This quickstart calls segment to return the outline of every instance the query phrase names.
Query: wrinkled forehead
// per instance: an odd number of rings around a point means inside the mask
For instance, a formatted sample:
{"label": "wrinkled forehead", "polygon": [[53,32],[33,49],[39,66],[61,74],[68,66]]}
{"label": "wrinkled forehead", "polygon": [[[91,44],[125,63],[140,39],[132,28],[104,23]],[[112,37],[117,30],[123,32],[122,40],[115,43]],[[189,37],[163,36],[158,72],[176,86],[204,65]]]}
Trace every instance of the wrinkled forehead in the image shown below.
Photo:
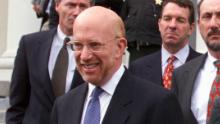
{"label": "wrinkled forehead", "polygon": [[75,39],[83,41],[102,41],[106,39],[110,39],[115,36],[114,33],[114,31],[110,28],[112,27],[102,22],[101,24],[100,22],[86,21],[82,20],[82,21],[75,22],[73,29],[73,34],[75,38]]}
{"label": "wrinkled forehead", "polygon": [[204,0],[200,7],[200,13],[201,15],[207,13],[216,13],[220,14],[220,0]]}
{"label": "wrinkled forehead", "polygon": [[82,32],[95,32],[100,33],[100,35],[102,34],[114,32],[115,23],[111,18],[111,16],[99,15],[99,13],[86,13],[82,14],[83,12],[76,18],[76,19],[73,26],[73,33]]}

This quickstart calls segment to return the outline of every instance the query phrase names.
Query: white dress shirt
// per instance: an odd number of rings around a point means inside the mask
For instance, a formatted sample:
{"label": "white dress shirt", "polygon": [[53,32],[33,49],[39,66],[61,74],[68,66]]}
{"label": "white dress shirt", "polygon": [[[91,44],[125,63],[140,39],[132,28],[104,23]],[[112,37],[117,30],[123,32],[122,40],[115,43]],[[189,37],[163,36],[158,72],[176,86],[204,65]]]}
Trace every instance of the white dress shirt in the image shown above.
{"label": "white dress shirt", "polygon": [[208,55],[203,67],[201,68],[199,73],[198,74],[196,79],[195,82],[191,99],[191,109],[199,124],[206,124],[207,108],[208,107],[209,95],[211,90],[212,84],[215,78],[217,69],[214,65],[214,61],[216,61],[216,59],[208,53]]}
{"label": "white dress shirt", "polygon": [[[124,66],[122,64],[119,69],[117,71],[108,82],[104,83],[106,84],[100,87],[105,91],[99,96],[100,106],[100,116],[101,114],[100,120],[100,124],[102,123],[104,117],[110,102],[112,97],[119,82],[119,81],[121,78],[125,70]],[[90,83],[87,84],[89,84],[88,87],[88,91],[87,96],[85,100],[83,112],[81,120],[81,124],[83,124],[86,111],[89,101],[90,101],[92,92],[95,87],[95,86]]]}
{"label": "white dress shirt", "polygon": [[[56,61],[58,55],[61,48],[62,48],[65,37],[67,37],[61,30],[59,26],[58,26],[57,30],[57,34],[54,37],[51,48],[49,59],[48,67],[50,78],[51,80],[53,72],[53,71]],[[75,59],[73,55],[73,51],[71,50],[70,46],[67,46],[67,48],[69,56],[68,67],[66,81],[66,85],[65,92],[69,91],[72,83],[74,72],[76,66]]]}
{"label": "white dress shirt", "polygon": [[[177,58],[176,59],[173,63],[175,69],[176,68],[184,64],[185,63],[187,58],[189,54],[189,45],[186,45],[175,54],[173,55]],[[162,74],[163,76],[166,67],[168,63],[167,59],[168,61],[168,58],[173,54],[169,53],[162,45],[162,51],[161,49],[162,54],[161,52],[162,58]]]}

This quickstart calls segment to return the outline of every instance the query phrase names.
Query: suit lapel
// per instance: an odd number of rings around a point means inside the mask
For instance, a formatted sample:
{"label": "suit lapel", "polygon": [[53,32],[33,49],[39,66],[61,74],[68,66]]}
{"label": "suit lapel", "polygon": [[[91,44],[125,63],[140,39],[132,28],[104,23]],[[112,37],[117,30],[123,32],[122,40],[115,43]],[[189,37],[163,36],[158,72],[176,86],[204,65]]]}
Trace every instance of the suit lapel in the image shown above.
{"label": "suit lapel", "polygon": [[[103,120],[103,124],[122,124],[126,122],[129,118],[129,111],[133,108],[131,107],[132,103],[132,99],[131,96],[129,96],[133,94],[132,90],[132,83],[130,79],[128,78],[130,77],[127,71],[126,69],[126,71],[119,82],[118,86],[117,86],[111,101],[105,115]],[[129,93],[130,95],[128,95]]]}
{"label": "suit lapel", "polygon": [[198,53],[195,51],[190,47],[189,46],[190,51],[189,49],[189,54],[186,60],[186,62],[190,61],[190,60],[195,58],[199,56],[200,55],[202,54]]}
{"label": "suit lapel", "polygon": [[182,104],[186,104],[187,109],[185,110],[190,110],[190,112],[188,112],[192,115],[187,115],[188,122],[191,122],[195,124],[197,123],[195,118],[191,110],[191,98],[193,93],[193,89],[195,84],[195,82],[200,70],[203,66],[205,62],[207,55],[207,54],[200,56],[197,60],[196,62],[192,63],[191,62],[190,68],[189,68],[186,70],[184,72],[182,76],[183,76],[182,86],[179,86],[183,88],[183,89],[184,90],[179,92],[184,92],[181,96],[183,97],[181,98],[180,98],[182,102],[185,102]]}
{"label": "suit lapel", "polygon": [[40,62],[36,64],[38,64],[39,74],[42,75],[42,79],[41,83],[43,83],[42,85],[43,87],[41,88],[45,88],[44,90],[48,96],[48,97],[52,104],[55,98],[55,95],[54,97],[51,81],[49,75],[48,69],[48,65],[50,53],[51,46],[52,44],[53,38],[56,32],[55,28],[54,30],[52,30],[48,33],[48,37],[42,38],[39,42],[37,50],[38,53],[35,55],[38,55],[36,59],[37,60],[41,60],[37,62]]}
{"label": "suit lapel", "polygon": [[198,61],[192,64],[191,65],[189,69],[185,71],[183,75],[183,79],[188,79],[188,82],[190,83],[187,83],[186,88],[187,88],[189,92],[186,92],[186,94],[188,97],[188,105],[192,106],[191,105],[191,97],[195,82],[195,81],[200,70],[203,66],[206,59],[207,55],[205,55],[201,56],[199,59],[198,57]]}
{"label": "suit lapel", "polygon": [[70,121],[65,121],[74,124],[80,124],[83,111],[84,105],[85,100],[88,89],[88,87],[87,83],[85,83],[81,85],[74,90],[75,91],[72,97],[71,98],[73,99],[69,99],[70,101],[69,100],[70,104],[68,105],[72,105],[68,108],[71,109],[73,109],[68,112],[72,112],[68,114],[71,115],[68,119]]}
{"label": "suit lapel", "polygon": [[149,64],[151,65],[148,65],[150,70],[148,70],[150,78],[152,81],[153,82],[159,84],[157,85],[162,85],[162,71],[161,56],[161,51],[159,51],[156,53],[155,54],[154,58],[152,58],[152,63]]}

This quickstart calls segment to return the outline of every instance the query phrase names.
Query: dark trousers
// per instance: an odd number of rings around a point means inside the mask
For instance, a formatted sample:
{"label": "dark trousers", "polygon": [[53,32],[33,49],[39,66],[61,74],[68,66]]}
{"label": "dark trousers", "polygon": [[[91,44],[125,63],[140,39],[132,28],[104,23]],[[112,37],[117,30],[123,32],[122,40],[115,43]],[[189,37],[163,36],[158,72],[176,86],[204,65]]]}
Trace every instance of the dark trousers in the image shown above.
{"label": "dark trousers", "polygon": [[150,44],[152,45],[145,45],[137,47],[133,46],[129,46],[128,44],[128,50],[130,54],[130,56],[129,63],[130,63],[135,60],[143,56],[145,56],[157,51],[161,49],[161,46],[160,45],[156,45]]}

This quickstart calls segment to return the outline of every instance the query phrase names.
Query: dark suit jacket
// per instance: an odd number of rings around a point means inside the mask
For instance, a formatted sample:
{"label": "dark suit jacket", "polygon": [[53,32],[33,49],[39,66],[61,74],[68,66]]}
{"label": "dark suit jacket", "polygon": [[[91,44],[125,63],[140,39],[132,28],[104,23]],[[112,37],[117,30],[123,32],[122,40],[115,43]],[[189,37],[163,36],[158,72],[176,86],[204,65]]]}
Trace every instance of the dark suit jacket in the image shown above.
{"label": "dark suit jacket", "polygon": [[135,42],[135,41],[147,42],[148,44],[161,45],[161,39],[159,30],[158,25],[158,20],[160,13],[161,9],[161,5],[157,5],[155,4],[155,0],[125,0],[121,10],[121,16],[125,24],[126,32],[126,36],[128,40],[128,42]]}
{"label": "dark suit jacket", "polygon": [[191,110],[191,98],[193,91],[195,81],[200,70],[203,66],[207,56],[207,54],[203,55],[202,55],[195,59],[185,64],[179,68],[175,69],[173,75],[173,90],[177,96],[180,104],[182,108],[183,113],[185,122],[185,124],[198,124]]}
{"label": "dark suit jacket", "polygon": [[[131,66],[130,64],[129,69],[133,74],[142,78],[150,81],[155,83],[159,85],[162,85],[162,72],[161,55],[161,51],[158,51],[158,52],[145,56],[131,63]],[[189,56],[187,58],[186,62],[190,61],[192,59],[202,54],[198,53],[191,48],[190,47]]]}
{"label": "dark suit jacket", "polygon": [[[49,122],[50,115],[55,98],[50,79],[48,69],[48,62],[50,54],[50,50],[53,39],[57,29],[53,29],[53,30],[45,32],[41,32],[28,35],[22,37],[20,43],[15,60],[11,83],[10,92],[10,106],[7,111],[6,116],[6,123],[9,124],[48,124]],[[75,87],[83,82],[83,81],[77,71],[74,76],[72,87]]]}
{"label": "dark suit jacket", "polygon": [[[104,117],[102,124],[182,124],[182,114],[176,98],[171,92],[166,91],[166,90],[151,83],[146,83],[147,81],[135,77],[127,71],[123,75],[119,82],[118,86],[117,86],[109,105]],[[75,89],[61,97],[55,102],[52,114],[52,124],[80,124],[85,99],[87,92],[87,84],[85,83]]]}
{"label": "dark suit jacket", "polygon": [[218,98],[215,103],[212,111],[210,120],[209,124],[220,124],[220,98]]}

